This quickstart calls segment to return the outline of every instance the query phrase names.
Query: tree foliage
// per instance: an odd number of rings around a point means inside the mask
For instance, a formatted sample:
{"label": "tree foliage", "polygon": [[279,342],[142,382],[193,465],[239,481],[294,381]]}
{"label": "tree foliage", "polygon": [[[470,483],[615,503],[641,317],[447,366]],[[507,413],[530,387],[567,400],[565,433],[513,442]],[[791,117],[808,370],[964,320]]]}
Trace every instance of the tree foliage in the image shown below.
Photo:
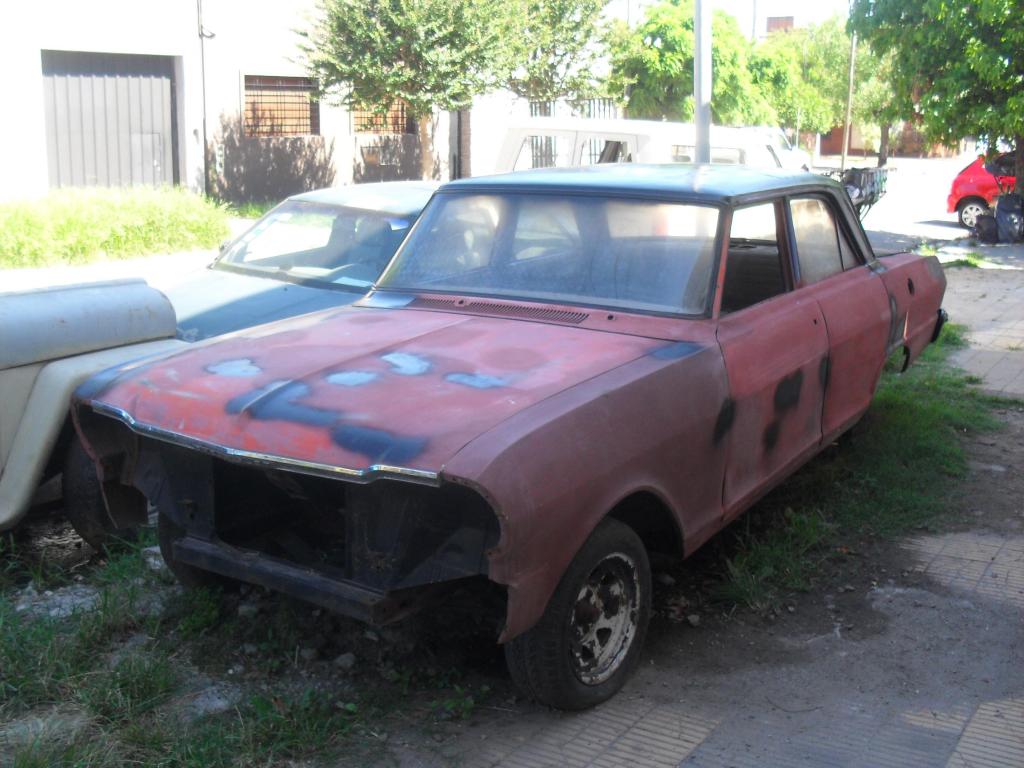
{"label": "tree foliage", "polygon": [[419,122],[424,175],[433,175],[432,150],[428,124],[434,109],[455,110],[470,107],[473,97],[508,81],[518,50],[513,32],[522,28],[522,4],[505,0],[321,0],[318,20],[306,34],[302,49],[308,71],[326,100],[380,113],[402,100]]}
{"label": "tree foliage", "polygon": [[598,91],[598,83],[595,70],[601,51],[597,44],[600,16],[608,0],[525,0],[524,28],[514,36],[520,52],[519,64],[513,71],[507,85],[516,95],[532,100],[549,101],[561,98],[577,101],[588,98]]}
{"label": "tree foliage", "polygon": [[[608,39],[612,70],[608,85],[611,95],[624,104],[631,117],[690,121],[694,116],[693,69],[695,48],[693,0],[664,0],[648,9],[644,22],[632,29],[619,22],[611,28]],[[712,54],[713,79],[711,105],[713,120],[719,124],[763,124],[776,122],[775,112],[753,80],[749,64],[750,44],[740,30],[735,18],[721,11],[715,11],[712,20],[713,49]]]}
{"label": "tree foliage", "polygon": [[755,47],[751,63],[754,81],[762,90],[776,112],[782,125],[806,131],[826,132],[844,120],[850,42],[837,17],[820,24],[798,29],[779,30],[773,33]]}
{"label": "tree foliage", "polygon": [[969,134],[986,140],[993,149],[1000,140],[1013,144],[1017,150],[1017,189],[1024,192],[1024,55],[1024,17],[1019,0],[921,0],[912,4],[902,0],[854,0],[849,24],[878,52],[892,56],[895,91],[905,101],[913,101],[927,137],[950,144]]}

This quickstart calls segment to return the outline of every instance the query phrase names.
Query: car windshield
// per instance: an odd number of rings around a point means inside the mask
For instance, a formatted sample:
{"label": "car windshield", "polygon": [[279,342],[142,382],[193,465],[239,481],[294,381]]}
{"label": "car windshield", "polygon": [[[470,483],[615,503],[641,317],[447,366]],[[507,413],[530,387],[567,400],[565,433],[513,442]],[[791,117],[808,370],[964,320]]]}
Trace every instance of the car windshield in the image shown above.
{"label": "car windshield", "polygon": [[227,249],[215,266],[224,268],[265,273],[285,279],[311,281],[363,292],[371,285],[386,265],[403,239],[410,225],[410,217],[353,208],[292,200],[287,201],[274,209]]}
{"label": "car windshield", "polygon": [[710,206],[585,195],[490,193],[447,193],[436,196],[378,284],[378,289],[411,292],[449,292],[678,314],[701,314],[705,311],[713,266],[718,210]]}

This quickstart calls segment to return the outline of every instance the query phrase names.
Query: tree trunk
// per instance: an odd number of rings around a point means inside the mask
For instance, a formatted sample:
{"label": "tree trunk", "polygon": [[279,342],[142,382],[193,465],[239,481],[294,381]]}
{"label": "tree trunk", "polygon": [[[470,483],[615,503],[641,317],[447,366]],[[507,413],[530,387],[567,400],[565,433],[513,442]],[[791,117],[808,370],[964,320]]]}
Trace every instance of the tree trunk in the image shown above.
{"label": "tree trunk", "polygon": [[881,130],[878,159],[877,167],[882,167],[886,165],[888,160],[890,137],[890,130],[891,126],[888,124],[881,125]]}
{"label": "tree trunk", "polygon": [[1019,194],[1024,194],[1024,136],[1018,134],[1015,138],[1015,187],[1014,191]]}
{"label": "tree trunk", "polygon": [[428,180],[434,179],[434,174],[435,170],[433,156],[432,125],[432,116],[428,114],[418,119],[418,127],[421,168],[421,179]]}

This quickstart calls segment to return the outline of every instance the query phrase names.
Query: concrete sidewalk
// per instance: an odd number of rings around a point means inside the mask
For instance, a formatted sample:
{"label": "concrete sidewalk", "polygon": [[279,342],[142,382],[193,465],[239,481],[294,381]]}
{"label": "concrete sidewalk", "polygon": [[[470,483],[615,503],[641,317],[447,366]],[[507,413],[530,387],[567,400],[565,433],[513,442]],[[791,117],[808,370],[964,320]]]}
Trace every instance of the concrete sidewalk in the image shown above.
{"label": "concrete sidewalk", "polygon": [[947,289],[944,304],[952,322],[967,326],[970,347],[955,353],[951,362],[982,380],[981,386],[985,391],[1004,397],[1024,398],[1024,246],[967,246],[955,248],[945,248],[940,251],[940,260],[949,261],[973,253],[984,259],[982,268],[955,267],[947,268]]}

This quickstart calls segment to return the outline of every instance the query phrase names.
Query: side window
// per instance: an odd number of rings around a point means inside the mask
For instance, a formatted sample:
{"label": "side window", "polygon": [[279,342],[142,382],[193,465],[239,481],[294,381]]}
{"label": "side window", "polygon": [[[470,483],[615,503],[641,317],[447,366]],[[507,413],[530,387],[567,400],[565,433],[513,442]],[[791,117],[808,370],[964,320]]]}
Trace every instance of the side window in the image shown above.
{"label": "side window", "polygon": [[612,163],[632,162],[633,158],[631,148],[631,142],[625,139],[610,139],[595,137],[581,141],[579,164],[583,166]]}
{"label": "side window", "polygon": [[843,270],[848,270],[859,266],[863,263],[840,226],[838,229],[839,236],[840,252]]}
{"label": "side window", "polygon": [[813,284],[843,271],[844,265],[840,250],[836,227],[831,213],[826,203],[817,197],[792,200],[790,206],[801,280],[803,284]]}
{"label": "side window", "polygon": [[525,170],[536,168],[565,167],[571,165],[571,160],[573,141],[571,137],[558,136],[532,135],[525,138],[512,168],[516,171]]}
{"label": "side window", "polygon": [[734,312],[783,293],[787,290],[777,235],[776,203],[766,203],[737,209],[733,213],[728,245],[723,292],[720,308],[722,313]]}

